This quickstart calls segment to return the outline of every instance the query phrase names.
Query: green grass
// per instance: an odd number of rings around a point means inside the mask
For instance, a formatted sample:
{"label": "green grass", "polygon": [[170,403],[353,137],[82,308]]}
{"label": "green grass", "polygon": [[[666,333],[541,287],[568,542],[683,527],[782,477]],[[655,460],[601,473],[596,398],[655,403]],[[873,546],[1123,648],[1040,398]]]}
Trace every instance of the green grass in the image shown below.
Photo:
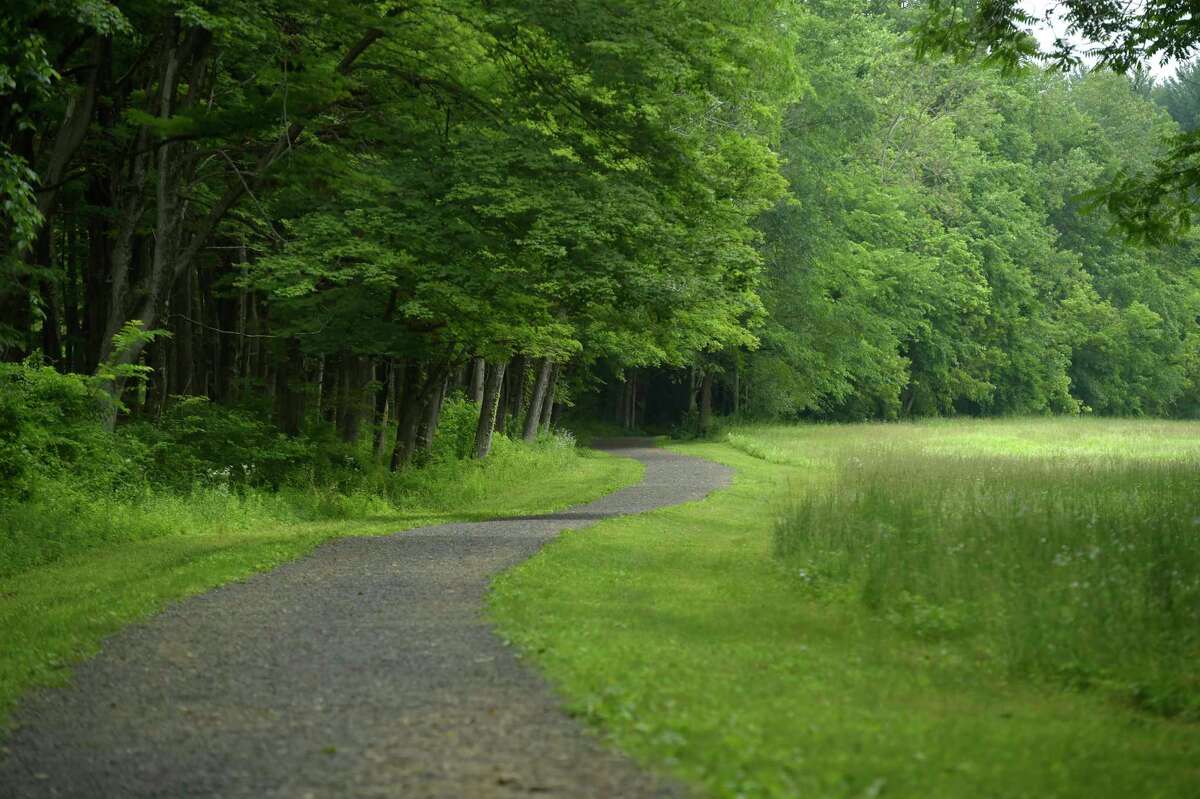
{"label": "green grass", "polygon": [[[101,543],[81,550],[72,533],[63,540],[75,550],[52,563],[0,578],[0,725],[22,693],[36,686],[60,684],[70,678],[70,665],[97,652],[102,639],[130,623],[152,615],[170,602],[270,568],[309,552],[321,542],[340,536],[385,534],[429,524],[548,512],[592,499],[640,480],[641,466],[632,461],[548,444],[534,448],[513,445],[501,448],[487,461],[438,464],[407,476],[403,501],[397,505],[369,496],[202,492],[189,496],[149,495],[137,501],[85,504],[78,509],[83,519],[105,527],[98,533]],[[55,517],[73,532],[87,524],[53,515],[36,521],[36,530],[52,529]]]}
{"label": "green grass", "polygon": [[[636,757],[719,796],[1078,797],[1187,797],[1200,795],[1200,725],[1186,719],[1186,703],[1131,703],[1127,669],[1144,668],[1138,678],[1162,697],[1182,697],[1195,674],[1181,620],[1132,602],[1141,616],[1119,616],[1107,629],[1124,628],[1110,648],[1090,649],[1107,628],[1079,623],[1052,603],[1081,574],[1040,585],[1050,567],[1036,569],[1024,549],[1038,522],[1020,522],[1008,541],[1002,525],[988,530],[995,557],[980,557],[976,511],[1008,524],[1033,490],[1055,497],[1033,513],[1055,508],[1046,536],[1075,547],[1087,540],[1070,532],[1088,508],[1116,514],[1111,524],[1134,549],[1106,554],[1121,575],[1111,600],[1146,590],[1147,554],[1167,545],[1183,569],[1191,569],[1200,534],[1184,530],[1200,448],[1200,424],[1085,420],[1018,420],[987,422],[751,428],[734,430],[728,442],[677,447],[736,467],[736,484],[704,501],[569,533],[496,582],[491,609],[503,632],[548,673],[572,709]],[[863,543],[878,544],[877,512],[886,506],[893,526],[910,511],[915,524],[885,548],[883,582],[873,582]],[[1059,673],[1011,656],[1045,634],[1078,655],[1074,667]],[[1028,595],[1029,633],[996,612],[1019,595]],[[798,573],[807,559],[824,558],[825,572],[816,582]],[[1006,571],[1016,563],[1030,568],[1009,591]],[[1154,619],[1161,629],[1126,629],[1131,618]],[[814,514],[827,528],[804,531],[801,513]],[[993,491],[973,480],[981,468],[997,481]],[[1121,648],[1129,656],[1115,665],[1106,661]],[[965,543],[974,549],[951,557],[950,548]],[[866,489],[883,479],[896,491]],[[1110,673],[1087,672],[1103,661]]]}

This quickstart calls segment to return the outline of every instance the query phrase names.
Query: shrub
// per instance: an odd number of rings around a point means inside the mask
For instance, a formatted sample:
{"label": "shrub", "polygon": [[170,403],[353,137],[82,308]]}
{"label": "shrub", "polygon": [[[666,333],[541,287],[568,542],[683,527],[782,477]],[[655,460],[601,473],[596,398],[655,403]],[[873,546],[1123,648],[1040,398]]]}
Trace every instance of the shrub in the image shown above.
{"label": "shrub", "polygon": [[434,460],[456,460],[471,457],[474,451],[475,439],[480,413],[479,406],[468,400],[462,393],[457,393],[445,399],[438,424],[437,432],[432,445],[432,455]]}
{"label": "shrub", "polygon": [[129,430],[148,445],[155,481],[184,491],[201,486],[227,487],[239,485],[280,487],[292,470],[312,457],[314,449],[310,441],[288,437],[277,430],[270,421],[244,409],[222,406],[202,397],[177,397],[164,414],[159,425],[139,424]]}
{"label": "shrub", "polygon": [[138,446],[106,431],[102,424],[106,398],[85,376],[60,373],[49,367],[28,362],[21,364],[0,364],[0,503],[30,499],[40,480],[69,475],[76,487],[110,491],[128,482],[140,482],[144,454]]}

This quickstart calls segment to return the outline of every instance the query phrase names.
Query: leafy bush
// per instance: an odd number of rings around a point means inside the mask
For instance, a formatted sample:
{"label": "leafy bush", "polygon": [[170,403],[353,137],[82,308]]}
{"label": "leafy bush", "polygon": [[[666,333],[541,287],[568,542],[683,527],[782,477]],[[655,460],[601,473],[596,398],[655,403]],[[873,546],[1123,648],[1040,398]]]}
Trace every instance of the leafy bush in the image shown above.
{"label": "leafy bush", "polygon": [[473,455],[480,410],[478,405],[470,401],[461,393],[455,393],[444,402],[438,424],[437,432],[432,445],[432,455],[434,460],[456,460],[468,458]]}
{"label": "leafy bush", "polygon": [[52,368],[29,363],[19,364],[0,364],[0,503],[30,499],[40,480],[68,475],[76,486],[93,490],[112,490],[125,484],[141,482],[143,452],[136,442],[126,441],[106,431],[102,424],[105,398],[86,376],[61,374]]}
{"label": "leafy bush", "polygon": [[268,421],[247,410],[222,406],[202,397],[179,397],[169,406],[158,425],[140,424],[130,430],[148,445],[155,481],[185,491],[197,487],[246,485],[280,487],[291,471],[312,457],[313,447],[310,442],[285,436]]}

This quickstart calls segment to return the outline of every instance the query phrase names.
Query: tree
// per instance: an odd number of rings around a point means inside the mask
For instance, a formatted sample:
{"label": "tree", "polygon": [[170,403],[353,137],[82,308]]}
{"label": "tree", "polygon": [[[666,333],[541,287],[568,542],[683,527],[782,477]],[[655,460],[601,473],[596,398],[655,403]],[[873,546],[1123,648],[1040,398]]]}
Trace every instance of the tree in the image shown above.
{"label": "tree", "polygon": [[[1188,61],[1200,43],[1200,23],[1189,3],[1178,0],[1152,0],[1132,5],[1091,0],[1061,0],[1047,13],[1060,19],[1066,31],[1049,53],[1040,54],[1028,27],[1036,21],[1014,0],[983,0],[977,3],[960,0],[930,0],[925,16],[914,32],[918,53],[950,53],[962,59],[977,53],[1011,71],[1033,58],[1045,57],[1062,70],[1074,69],[1082,63],[1076,38],[1084,40],[1086,53],[1099,68],[1128,73],[1150,62]],[[1151,242],[1180,238],[1189,228],[1196,212],[1195,193],[1200,186],[1200,133],[1193,130],[1173,137],[1169,152],[1143,172],[1123,172],[1113,177],[1105,191],[1094,194],[1094,199],[1116,217],[1131,237]]]}

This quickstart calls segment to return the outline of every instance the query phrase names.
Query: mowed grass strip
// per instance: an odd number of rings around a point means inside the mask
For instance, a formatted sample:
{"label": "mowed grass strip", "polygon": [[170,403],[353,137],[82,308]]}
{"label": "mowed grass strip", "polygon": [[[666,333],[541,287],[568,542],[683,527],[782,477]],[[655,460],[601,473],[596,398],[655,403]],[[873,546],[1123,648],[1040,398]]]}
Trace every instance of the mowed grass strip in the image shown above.
{"label": "mowed grass strip", "polygon": [[60,684],[69,679],[71,665],[97,652],[102,640],[130,623],[149,617],[171,602],[271,568],[308,553],[322,542],[336,537],[386,534],[431,524],[550,512],[599,497],[640,480],[644,468],[636,462],[584,450],[551,447],[513,448],[501,457],[482,462],[462,462],[438,473],[439,479],[422,479],[422,489],[402,508],[371,498],[331,498],[353,507],[368,506],[372,512],[352,519],[303,521],[304,512],[271,495],[199,493],[190,498],[153,497],[138,504],[115,504],[109,509],[132,528],[156,533],[154,538],[109,543],[0,580],[0,732],[17,699],[30,688]]}
{"label": "mowed grass strip", "polygon": [[[933,595],[890,612],[864,600],[863,581],[825,579],[822,591],[798,574],[797,560],[776,556],[778,530],[794,522],[797,500],[837,490],[839,464],[907,442],[911,474],[920,475],[925,455],[937,461],[956,450],[1007,461],[1018,448],[1032,459],[1088,450],[1111,459],[1116,440],[1127,439],[1136,459],[1181,462],[1200,450],[1200,425],[1045,421],[1024,421],[741,429],[741,444],[770,453],[773,463],[723,444],[682,445],[678,451],[712,458],[737,468],[734,486],[704,501],[569,533],[496,582],[491,611],[505,634],[544,669],[576,712],[644,762],[677,774],[715,796],[931,796],[1186,797],[1200,795],[1200,725],[1136,705],[1097,685],[1044,678],[1044,672],[1016,667],[994,649],[987,624],[958,630],[963,607],[950,602],[942,620]],[[895,562],[905,569],[922,569],[920,559]],[[945,564],[930,562],[931,576],[937,577]],[[1063,621],[1040,618],[1039,626]]]}

